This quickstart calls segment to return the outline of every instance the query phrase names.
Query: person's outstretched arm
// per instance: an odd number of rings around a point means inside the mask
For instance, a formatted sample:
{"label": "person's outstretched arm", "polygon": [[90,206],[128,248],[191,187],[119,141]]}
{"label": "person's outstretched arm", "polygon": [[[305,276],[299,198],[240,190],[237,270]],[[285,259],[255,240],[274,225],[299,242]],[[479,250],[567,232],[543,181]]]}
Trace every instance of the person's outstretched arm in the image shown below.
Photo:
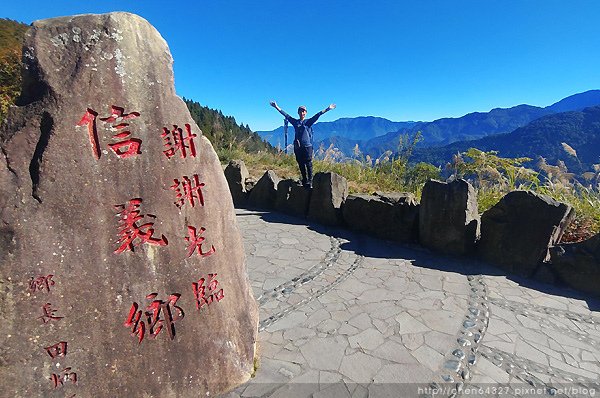
{"label": "person's outstretched arm", "polygon": [[293,118],[279,107],[275,101],[270,101],[270,105],[276,109],[279,113],[281,113],[288,122],[292,123],[293,119]]}
{"label": "person's outstretched arm", "polygon": [[318,119],[320,116],[331,110],[336,108],[336,105],[334,104],[330,104],[328,107],[314,115],[314,116],[307,120],[306,124],[310,125],[314,124]]}

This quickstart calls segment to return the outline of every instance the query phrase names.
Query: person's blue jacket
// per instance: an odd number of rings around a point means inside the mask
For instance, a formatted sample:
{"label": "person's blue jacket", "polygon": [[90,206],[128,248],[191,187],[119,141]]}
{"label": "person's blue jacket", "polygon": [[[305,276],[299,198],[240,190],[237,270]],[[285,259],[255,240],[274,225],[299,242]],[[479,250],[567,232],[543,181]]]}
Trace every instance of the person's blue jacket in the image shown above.
{"label": "person's blue jacket", "polygon": [[289,115],[285,111],[281,110],[281,112],[289,123],[294,127],[295,133],[294,143],[294,147],[304,147],[313,146],[313,136],[312,125],[317,121],[319,117],[326,112],[322,111],[319,112],[310,118],[302,120],[294,118]]}

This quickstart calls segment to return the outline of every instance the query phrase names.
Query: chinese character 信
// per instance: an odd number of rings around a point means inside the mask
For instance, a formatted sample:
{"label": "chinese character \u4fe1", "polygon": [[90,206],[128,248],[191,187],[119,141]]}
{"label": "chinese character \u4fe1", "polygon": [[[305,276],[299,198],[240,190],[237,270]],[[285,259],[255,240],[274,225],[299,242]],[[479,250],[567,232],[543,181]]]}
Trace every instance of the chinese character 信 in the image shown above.
{"label": "chinese character \u4fe1", "polygon": [[103,122],[112,123],[116,121],[122,122],[122,121],[131,119],[139,117],[141,113],[137,112],[125,113],[124,108],[112,105],[111,108],[111,116],[104,118],[100,118]]}
{"label": "chinese character \u4fe1", "polygon": [[[108,145],[111,150],[120,158],[127,158],[141,154],[140,148],[142,141],[136,138],[132,138],[124,139],[131,136],[131,131],[125,130],[129,125],[125,120],[133,119],[140,116],[140,112],[135,112],[125,113],[124,108],[112,105],[111,108],[111,115],[103,118],[98,118],[105,123],[116,123],[110,126],[118,131],[113,135],[113,139],[122,140]],[[97,129],[97,123],[98,113],[91,108],[87,108],[86,112],[76,126],[87,126],[89,139],[91,145],[94,158],[97,160],[101,157],[99,139]]]}
{"label": "chinese character \u4fe1", "polygon": [[188,232],[189,236],[184,239],[189,243],[187,256],[189,257],[197,250],[198,254],[203,257],[209,256],[216,252],[214,245],[212,245],[208,251],[204,252],[202,246],[206,238],[201,235],[207,230],[203,227],[200,228],[200,232],[198,235],[196,228],[192,226],[188,226]]}
{"label": "chinese character \u4fe1", "polygon": [[142,199],[136,198],[129,201],[127,205],[117,205],[114,207],[121,210],[118,214],[120,218],[119,223],[119,238],[117,243],[121,245],[113,252],[119,254],[126,250],[134,251],[134,247],[146,243],[152,245],[165,246],[169,243],[163,234],[160,239],[152,236],[154,233],[153,222],[138,225],[138,221],[145,217],[140,210]]}
{"label": "chinese character \u4fe1", "polygon": [[111,110],[111,116],[99,119],[108,123],[112,123],[116,122],[118,123],[111,126],[118,131],[117,134],[113,135],[113,139],[123,139],[123,140],[116,143],[108,144],[109,148],[120,158],[127,158],[141,154],[140,148],[142,141],[136,138],[131,138],[125,139],[131,135],[131,131],[123,130],[129,126],[129,123],[124,123],[125,120],[136,118],[141,115],[137,112],[125,113],[124,108],[112,105]]}
{"label": "chinese character \u4fe1", "polygon": [[95,159],[97,160],[100,158],[100,154],[99,143],[96,124],[96,118],[99,114],[92,109],[87,108],[86,112],[76,126],[82,126],[86,125],[88,128],[88,134],[90,143],[92,147],[92,152]]}

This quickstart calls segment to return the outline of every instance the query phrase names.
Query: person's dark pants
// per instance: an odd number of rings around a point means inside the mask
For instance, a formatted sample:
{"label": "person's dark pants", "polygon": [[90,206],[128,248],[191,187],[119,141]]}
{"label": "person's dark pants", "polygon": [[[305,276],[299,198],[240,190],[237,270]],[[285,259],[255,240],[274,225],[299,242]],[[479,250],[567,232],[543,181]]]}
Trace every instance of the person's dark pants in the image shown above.
{"label": "person's dark pants", "polygon": [[312,168],[313,148],[312,146],[302,146],[296,147],[295,145],[294,150],[295,155],[302,177],[302,182],[303,186],[308,187],[312,187],[313,172]]}

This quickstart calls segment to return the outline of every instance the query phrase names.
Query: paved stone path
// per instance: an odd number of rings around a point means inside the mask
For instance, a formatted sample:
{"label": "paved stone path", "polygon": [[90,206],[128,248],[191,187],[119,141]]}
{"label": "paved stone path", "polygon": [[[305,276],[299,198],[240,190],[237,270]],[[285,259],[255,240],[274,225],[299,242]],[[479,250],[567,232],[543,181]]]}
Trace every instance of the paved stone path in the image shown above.
{"label": "paved stone path", "polygon": [[404,247],[274,213],[263,213],[238,209],[237,218],[245,243],[249,276],[260,307],[259,337],[258,348],[261,362],[255,377],[225,397],[356,397],[455,396],[457,388],[461,396],[592,396],[600,390],[600,303],[575,293],[524,280],[510,279],[499,270],[473,261],[437,256],[417,247]]}

